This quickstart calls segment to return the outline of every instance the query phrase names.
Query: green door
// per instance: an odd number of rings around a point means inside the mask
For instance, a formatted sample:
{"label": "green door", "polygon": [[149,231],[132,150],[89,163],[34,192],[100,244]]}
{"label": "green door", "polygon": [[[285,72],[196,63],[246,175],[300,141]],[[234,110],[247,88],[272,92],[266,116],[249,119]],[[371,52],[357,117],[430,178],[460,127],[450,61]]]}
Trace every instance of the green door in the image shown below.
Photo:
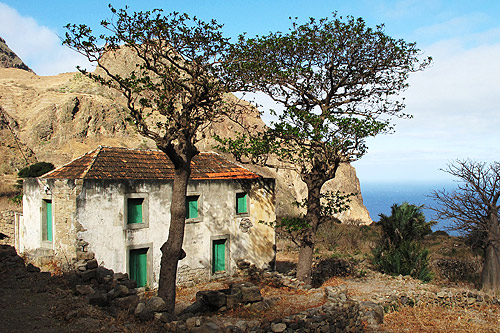
{"label": "green door", "polygon": [[42,233],[42,238],[44,241],[48,241],[52,242],[53,238],[52,223],[53,218],[52,217],[52,204],[51,200],[44,200],[45,206],[45,225],[43,226]]}
{"label": "green door", "polygon": [[212,273],[214,273],[220,271],[225,271],[225,246],[226,240],[224,239],[220,239],[222,240],[214,240],[213,243],[213,252]]}
{"label": "green door", "polygon": [[144,248],[142,249],[130,250],[129,257],[129,265],[130,279],[135,280],[138,287],[142,287],[146,285],[147,281],[147,254],[148,248]]}

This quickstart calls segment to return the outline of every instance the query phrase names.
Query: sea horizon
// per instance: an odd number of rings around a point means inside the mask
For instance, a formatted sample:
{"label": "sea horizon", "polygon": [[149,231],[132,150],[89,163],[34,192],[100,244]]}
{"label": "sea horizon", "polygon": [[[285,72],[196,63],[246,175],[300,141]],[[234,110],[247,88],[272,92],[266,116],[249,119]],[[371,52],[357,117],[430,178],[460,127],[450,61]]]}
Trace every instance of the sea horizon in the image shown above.
{"label": "sea horizon", "polygon": [[380,214],[390,215],[392,205],[406,202],[419,206],[423,206],[423,212],[427,221],[437,221],[438,223],[432,227],[433,231],[442,230],[454,235],[458,235],[458,232],[450,232],[447,228],[453,223],[448,220],[436,220],[436,212],[429,208],[440,205],[430,196],[433,191],[445,189],[452,190],[456,187],[456,183],[452,181],[440,180],[435,181],[424,181],[420,182],[412,181],[365,181],[361,182],[361,193],[363,197],[363,203],[368,210],[371,218],[374,222],[378,222],[380,218]]}

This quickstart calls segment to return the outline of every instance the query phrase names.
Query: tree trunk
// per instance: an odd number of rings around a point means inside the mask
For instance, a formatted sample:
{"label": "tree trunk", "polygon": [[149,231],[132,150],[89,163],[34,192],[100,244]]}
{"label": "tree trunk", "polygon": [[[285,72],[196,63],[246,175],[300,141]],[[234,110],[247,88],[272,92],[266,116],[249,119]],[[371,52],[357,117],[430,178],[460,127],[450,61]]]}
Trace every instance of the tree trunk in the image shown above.
{"label": "tree trunk", "polygon": [[304,243],[302,242],[300,247],[297,268],[297,279],[307,284],[311,284],[312,280],[312,263],[313,259],[314,243]]}
{"label": "tree trunk", "polygon": [[305,181],[308,188],[308,191],[306,221],[309,223],[310,227],[304,234],[300,242],[299,259],[297,267],[297,279],[306,283],[311,285],[313,254],[316,237],[316,233],[320,223],[321,214],[320,195],[321,187],[325,183],[317,180]]}
{"label": "tree trunk", "polygon": [[500,230],[498,222],[498,212],[492,212],[490,215],[488,233],[488,243],[485,252],[485,259],[482,274],[482,289],[486,291],[491,291],[496,292],[500,291]]}
{"label": "tree trunk", "polygon": [[165,300],[168,312],[173,314],[175,309],[176,287],[176,277],[178,260],[181,259],[182,248],[184,233],[186,208],[185,203],[188,182],[190,175],[190,160],[187,164],[175,169],[174,177],[170,212],[171,216],[168,238],[161,248],[162,253],[159,280],[158,296]]}

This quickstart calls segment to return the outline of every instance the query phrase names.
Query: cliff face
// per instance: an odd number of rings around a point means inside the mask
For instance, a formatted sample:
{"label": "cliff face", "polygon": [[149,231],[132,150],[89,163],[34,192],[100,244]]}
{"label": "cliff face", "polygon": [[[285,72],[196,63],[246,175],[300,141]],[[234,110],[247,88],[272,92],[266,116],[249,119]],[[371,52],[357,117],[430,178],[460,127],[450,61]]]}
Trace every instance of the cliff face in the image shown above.
{"label": "cliff face", "polygon": [[[156,148],[155,143],[137,134],[133,125],[128,122],[124,101],[121,95],[115,91],[103,87],[78,73],[66,73],[55,76],[40,77],[29,71],[13,68],[0,68],[0,139],[2,143],[0,147],[0,175],[14,173],[20,168],[37,161],[47,161],[59,166],[95,148],[99,145],[133,148],[152,149]],[[301,200],[306,194],[306,189],[299,176],[291,171],[278,171],[254,167],[264,175],[277,178],[277,216],[289,215],[297,209],[292,204],[297,198]],[[363,204],[358,180],[354,168],[347,164],[340,167],[337,173],[337,177],[326,185],[327,189],[360,193],[351,203],[351,209],[338,217],[343,221],[371,222],[368,212]],[[204,132],[204,138],[198,145],[202,151],[213,150],[213,133],[223,137],[232,135],[238,127],[228,119],[214,124]],[[257,127],[265,126],[260,118],[256,109],[250,108],[244,122]],[[230,95],[226,98],[236,98]]]}

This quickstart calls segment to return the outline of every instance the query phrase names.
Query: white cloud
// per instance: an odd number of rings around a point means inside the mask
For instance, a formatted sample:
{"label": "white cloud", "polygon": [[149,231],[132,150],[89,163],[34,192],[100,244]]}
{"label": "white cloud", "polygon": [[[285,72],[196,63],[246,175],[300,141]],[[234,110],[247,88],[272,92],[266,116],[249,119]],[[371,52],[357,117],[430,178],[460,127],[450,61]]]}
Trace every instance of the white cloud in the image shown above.
{"label": "white cloud", "polygon": [[76,71],[76,66],[80,65],[84,67],[91,68],[91,67],[84,57],[66,47],[61,45],[61,41],[56,32],[44,26],[40,26],[33,18],[21,16],[16,10],[0,2],[0,36],[5,39],[10,49],[14,51],[23,61],[39,75],[55,75],[63,72]]}
{"label": "white cloud", "polygon": [[433,55],[434,61],[432,66],[424,71],[413,75],[410,81],[410,89],[406,92],[407,112],[414,115],[414,119],[398,121],[395,135],[376,138],[370,141],[369,152],[356,166],[362,178],[371,179],[438,179],[446,176],[438,169],[445,167],[448,162],[460,158],[470,158],[488,161],[500,160],[500,104],[498,98],[500,91],[498,80],[500,76],[500,29],[495,29],[479,34],[472,34],[457,38],[439,41],[425,48],[426,54]]}

